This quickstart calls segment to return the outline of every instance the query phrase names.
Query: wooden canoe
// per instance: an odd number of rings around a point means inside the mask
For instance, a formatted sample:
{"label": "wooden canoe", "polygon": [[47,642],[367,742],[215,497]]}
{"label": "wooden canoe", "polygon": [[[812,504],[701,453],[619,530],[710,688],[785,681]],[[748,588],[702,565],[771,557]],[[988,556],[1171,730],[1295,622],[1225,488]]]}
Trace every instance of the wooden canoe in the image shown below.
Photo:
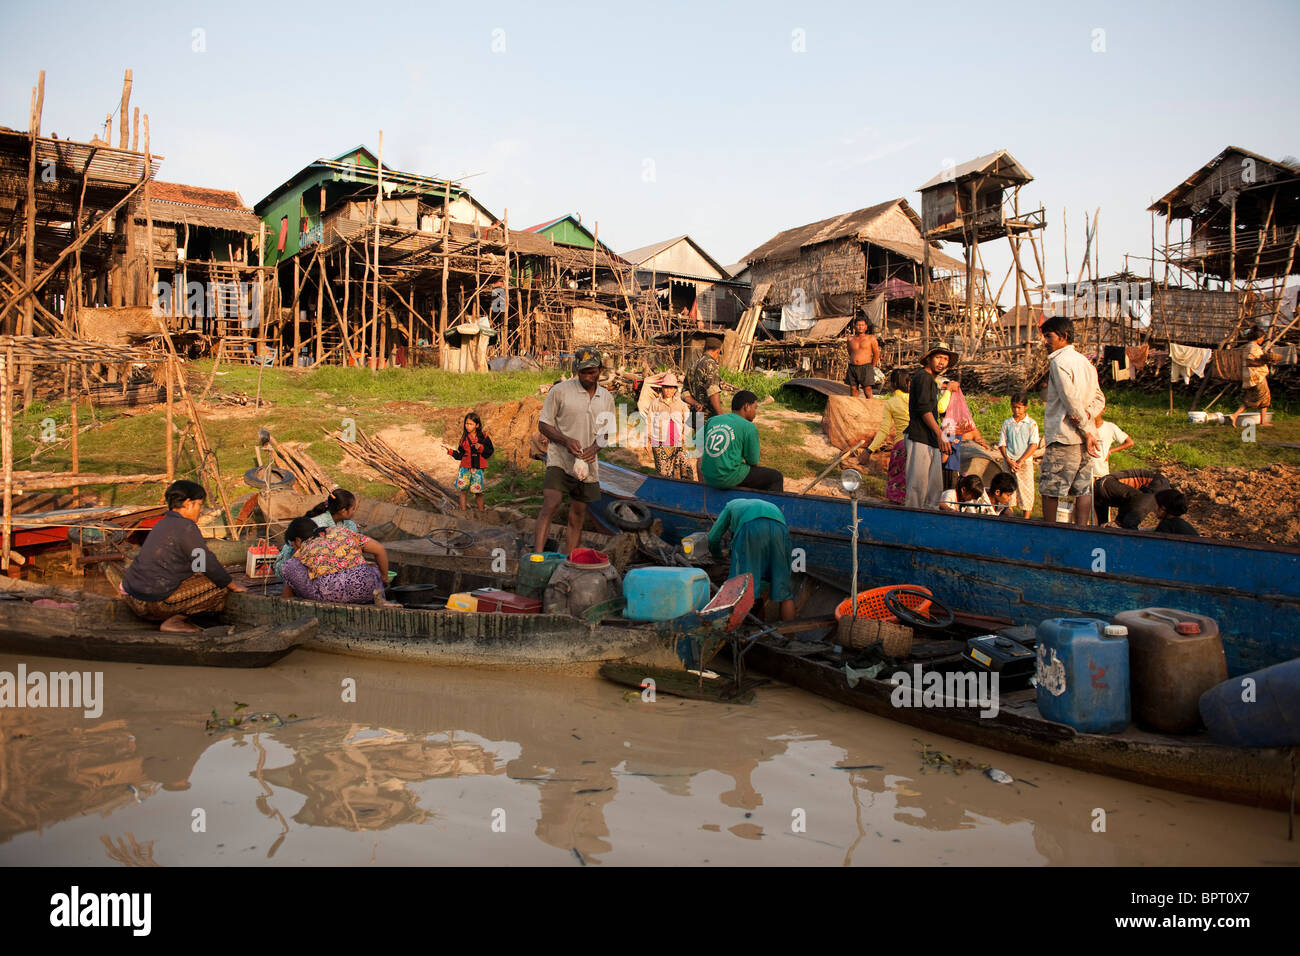
{"label": "wooden canoe", "polygon": [[[268,666],[316,636],[316,619],[306,614],[281,623],[250,627],[212,626],[197,634],[166,633],[136,617],[122,601],[91,593],[0,578],[0,651],[64,658],[150,664],[253,668]],[[73,607],[37,606],[32,601],[48,599]]]}
{"label": "wooden canoe", "polygon": [[[1077,732],[1067,726],[1044,719],[1037,710],[1033,689],[1002,692],[997,715],[981,718],[979,706],[964,706],[945,698],[943,706],[894,706],[895,685],[887,679],[861,679],[852,688],[836,655],[778,636],[760,638],[747,654],[747,664],[766,675],[867,712],[968,743],[1154,787],[1267,809],[1286,810],[1290,805],[1293,783],[1291,750],[1278,748],[1237,748],[1215,745],[1204,734],[1187,737],[1148,733],[1131,726],[1123,733],[1102,735]],[[898,670],[911,673],[912,663],[887,668],[879,676],[887,678]]]}
{"label": "wooden canoe", "polygon": [[568,616],[545,614],[462,613],[454,611],[325,603],[255,593],[251,591],[231,595],[226,608],[227,619],[246,625],[276,625],[308,615],[319,620],[319,630],[307,644],[312,649],[353,656],[447,666],[579,668],[592,671],[602,662],[630,659],[673,661],[666,643],[649,628],[597,626]]}

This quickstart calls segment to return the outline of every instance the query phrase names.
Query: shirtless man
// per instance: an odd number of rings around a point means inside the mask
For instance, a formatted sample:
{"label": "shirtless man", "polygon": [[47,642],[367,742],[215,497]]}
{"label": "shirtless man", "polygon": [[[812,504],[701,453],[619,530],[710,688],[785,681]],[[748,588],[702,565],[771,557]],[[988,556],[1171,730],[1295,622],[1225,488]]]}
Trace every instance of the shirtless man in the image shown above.
{"label": "shirtless man", "polygon": [[853,323],[853,332],[848,340],[849,364],[845,382],[850,386],[852,397],[857,397],[861,389],[869,400],[873,395],[875,367],[880,358],[880,348],[871,323],[859,309]]}

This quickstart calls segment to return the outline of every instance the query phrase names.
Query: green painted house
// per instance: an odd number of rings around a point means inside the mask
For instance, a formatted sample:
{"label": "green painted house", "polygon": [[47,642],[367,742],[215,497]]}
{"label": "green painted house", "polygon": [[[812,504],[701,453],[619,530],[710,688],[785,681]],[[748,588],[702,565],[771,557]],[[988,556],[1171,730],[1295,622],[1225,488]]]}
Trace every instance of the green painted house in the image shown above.
{"label": "green painted house", "polygon": [[[352,203],[369,209],[375,198],[379,169],[377,157],[362,145],[330,159],[316,159],[258,202],[253,209],[266,226],[265,264],[274,265],[321,241],[330,216]],[[431,232],[433,224],[440,224],[443,213],[448,210],[452,221],[487,226],[498,220],[460,185],[444,180],[396,170],[383,166],[384,199],[380,215],[384,224]]]}
{"label": "green painted house", "polygon": [[[578,218],[570,214],[529,227],[523,231],[534,233],[545,237],[556,243],[588,249],[595,248],[597,241],[595,235],[584,226]],[[603,242],[599,242],[600,249],[613,256],[613,251]]]}

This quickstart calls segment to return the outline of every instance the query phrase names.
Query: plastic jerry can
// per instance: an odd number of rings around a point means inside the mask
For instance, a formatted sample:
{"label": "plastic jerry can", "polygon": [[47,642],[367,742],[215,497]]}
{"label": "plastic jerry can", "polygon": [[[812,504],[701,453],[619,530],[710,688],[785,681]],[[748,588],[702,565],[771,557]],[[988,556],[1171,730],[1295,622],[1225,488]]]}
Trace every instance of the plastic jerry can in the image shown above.
{"label": "plastic jerry can", "polygon": [[1199,710],[1212,740],[1222,745],[1242,747],[1287,747],[1300,746],[1300,657],[1238,677],[1231,678],[1209,690],[1200,698]]}
{"label": "plastic jerry can", "polygon": [[1125,729],[1130,720],[1129,674],[1129,651],[1126,628],[1093,618],[1046,619],[1037,625],[1038,646],[1036,668],[1038,709],[1045,719],[1064,724],[1084,733],[1117,733]]}
{"label": "plastic jerry can", "polygon": [[708,559],[710,555],[707,532],[699,531],[684,537],[681,542],[682,551],[686,557],[692,560],[703,559]]}
{"label": "plastic jerry can", "polygon": [[540,613],[542,604],[538,599],[524,597],[503,590],[483,588],[470,593],[476,601],[476,610],[481,613],[506,613],[521,614]]}
{"label": "plastic jerry can", "polygon": [[1001,635],[986,635],[968,639],[963,657],[968,669],[976,671],[989,671],[999,673],[1001,679],[1007,681],[1029,677],[1035,672],[1036,660],[1035,652],[1008,637]]}
{"label": "plastic jerry can", "polygon": [[628,570],[623,582],[623,592],[627,605],[623,613],[626,619],[639,621],[663,621],[672,620],[704,606],[709,601],[709,578],[702,569],[674,567],[644,567]]}
{"label": "plastic jerry can", "polygon": [[1198,705],[1202,694],[1227,679],[1228,673],[1225,655],[1217,624],[1212,618],[1168,608],[1146,608],[1118,613],[1112,622],[1128,628],[1133,716],[1140,725],[1165,733],[1192,734],[1201,727]]}
{"label": "plastic jerry can", "polygon": [[478,611],[478,601],[476,596],[471,592],[461,592],[450,595],[447,601],[446,610],[450,611],[467,612],[472,613]]}
{"label": "plastic jerry can", "polygon": [[557,552],[538,552],[529,554],[519,562],[516,577],[516,591],[520,596],[541,599],[553,573],[565,560],[565,554]]}

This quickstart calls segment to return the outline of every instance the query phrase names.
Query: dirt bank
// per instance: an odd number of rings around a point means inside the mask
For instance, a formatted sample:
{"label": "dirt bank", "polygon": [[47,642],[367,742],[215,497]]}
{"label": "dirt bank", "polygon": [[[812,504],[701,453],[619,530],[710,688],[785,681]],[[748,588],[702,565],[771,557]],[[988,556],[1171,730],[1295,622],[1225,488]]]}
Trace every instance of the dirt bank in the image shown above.
{"label": "dirt bank", "polygon": [[1175,463],[1165,463],[1158,466],[1175,487],[1188,496],[1189,508],[1188,519],[1203,535],[1261,543],[1300,546],[1300,511],[1296,503],[1296,490],[1300,477],[1300,467],[1275,463],[1256,469],[1237,467],[1209,467],[1191,468]]}

